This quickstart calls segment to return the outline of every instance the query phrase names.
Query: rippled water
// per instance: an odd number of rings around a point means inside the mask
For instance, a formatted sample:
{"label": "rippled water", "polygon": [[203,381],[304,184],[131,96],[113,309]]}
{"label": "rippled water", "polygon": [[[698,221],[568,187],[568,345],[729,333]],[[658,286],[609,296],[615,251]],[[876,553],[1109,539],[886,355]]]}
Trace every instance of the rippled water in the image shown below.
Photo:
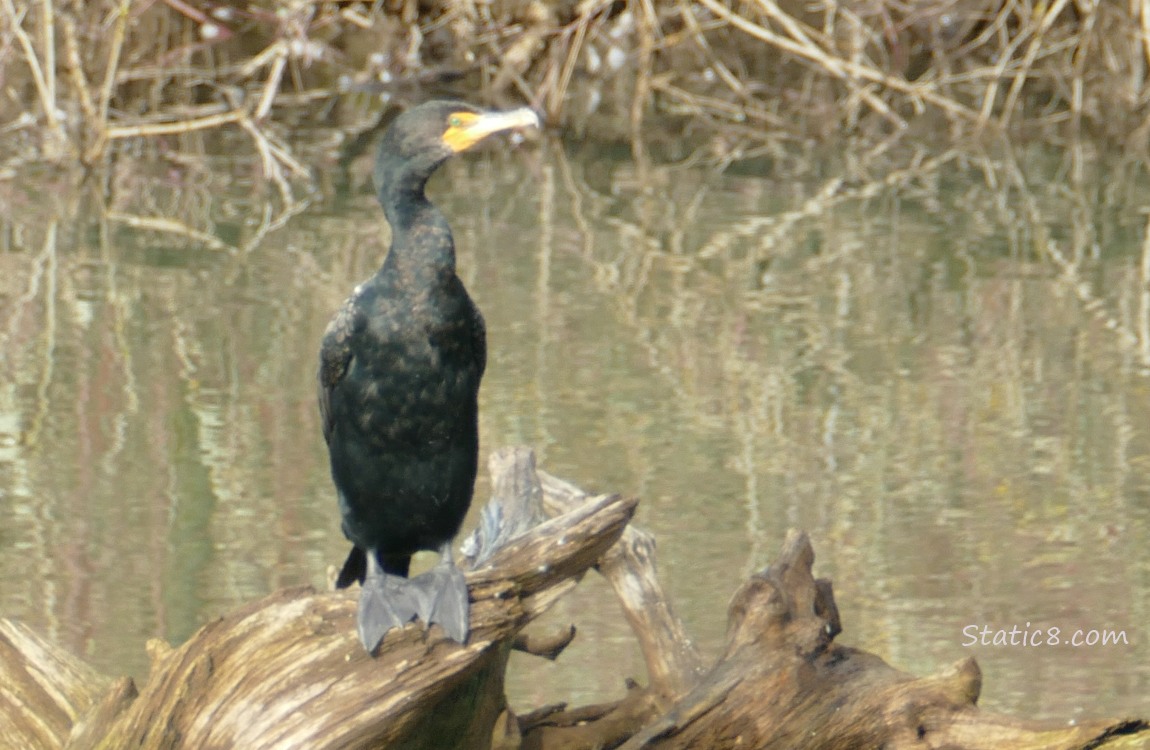
{"label": "rippled water", "polygon": [[[984,706],[1050,718],[1146,713],[1150,666],[1146,627],[1150,595],[1150,258],[1143,251],[1147,181],[1140,169],[1106,160],[1030,154],[947,160],[901,174],[899,162],[849,158],[786,178],[798,161],[731,171],[642,166],[601,149],[549,144],[508,154],[490,152],[448,165],[431,188],[456,231],[461,273],[488,320],[490,358],[481,398],[483,451],[514,442],[536,446],[542,467],[589,489],[639,494],[639,521],[658,537],[661,573],[690,630],[710,655],[723,643],[728,598],[745,575],[769,563],[789,526],[811,532],[819,575],[833,578],[845,629],[839,640],[874,651],[899,667],[922,674],[974,654],[984,670]],[[319,336],[336,305],[381,259],[387,230],[369,192],[321,199],[279,227],[266,224],[258,182],[217,163],[212,177],[174,166],[109,201],[50,185],[6,184],[0,214],[0,615],[24,620],[110,673],[146,674],[145,639],[182,640],[208,619],[284,585],[322,582],[344,553],[314,401],[313,375]],[[555,665],[517,658],[509,686],[520,708],[561,700],[589,702],[621,695],[624,675],[642,678],[642,664],[606,585],[592,577],[548,619],[579,624],[580,639]],[[1121,631],[1129,642],[1110,647],[966,646],[966,627]],[[217,238],[217,248],[171,224],[133,227],[124,214],[167,218]]]}

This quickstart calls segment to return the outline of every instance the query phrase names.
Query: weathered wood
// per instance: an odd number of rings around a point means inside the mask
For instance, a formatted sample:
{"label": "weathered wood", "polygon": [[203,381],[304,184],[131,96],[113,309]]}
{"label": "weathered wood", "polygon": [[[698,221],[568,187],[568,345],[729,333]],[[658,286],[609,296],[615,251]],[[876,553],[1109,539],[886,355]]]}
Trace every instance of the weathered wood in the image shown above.
{"label": "weathered wood", "polygon": [[577,631],[573,624],[565,628],[544,635],[536,633],[521,633],[516,636],[513,642],[513,649],[553,661],[554,661],[575,638]]}
{"label": "weathered wood", "polygon": [[[626,740],[655,718],[677,698],[697,683],[703,673],[702,657],[675,612],[658,579],[655,561],[655,540],[649,533],[629,524],[620,538],[600,559],[596,568],[609,582],[636,637],[645,661],[648,683],[646,689],[629,682],[626,697],[614,703],[570,709],[560,705],[542,714],[521,716],[520,729],[524,748],[543,750],[576,750],[580,748],[615,747]],[[543,492],[543,505],[549,514],[562,514],[595,498],[573,484],[539,470],[538,475]]]}
{"label": "weathered wood", "polygon": [[475,701],[493,694],[484,688],[492,661],[503,662],[502,645],[553,602],[570,578],[588,568],[615,541],[633,512],[636,502],[608,496],[541,525],[495,554],[487,567],[466,574],[472,598],[472,633],[464,646],[447,641],[436,627],[429,634],[418,622],[388,634],[376,658],[369,657],[355,639],[356,592],[315,592],[307,588],[280,592],[209,624],[159,664],[124,718],[117,723],[102,747],[234,747],[255,748],[482,747],[503,707],[494,703],[485,709]]}
{"label": "weathered wood", "polygon": [[543,493],[537,473],[534,452],[525,446],[511,446],[496,450],[489,457],[488,468],[492,481],[492,499],[482,508],[479,526],[462,544],[463,558],[473,566],[483,565],[494,552],[516,537],[526,533],[547,517],[543,505]]}
{"label": "weathered wood", "polygon": [[20,623],[0,619],[0,726],[5,746],[30,750],[55,749],[63,746],[74,724],[90,710],[103,693],[109,681],[76,658],[45,640]]}
{"label": "weathered wood", "polygon": [[131,677],[122,677],[116,680],[94,708],[73,725],[64,747],[85,749],[97,746],[116,718],[125,711],[138,696],[138,691]]}
{"label": "weathered wood", "polygon": [[615,748],[633,736],[659,714],[659,704],[654,692],[629,682],[627,696],[622,700],[606,704],[567,709],[560,705],[539,715],[527,715],[520,718],[520,730],[523,740],[520,750],[590,750],[594,748]]}
{"label": "weathered wood", "polygon": [[[30,739],[20,747],[60,748],[74,726],[76,733],[68,748],[444,748],[484,748],[490,746],[493,727],[505,710],[502,681],[513,637],[564,593],[616,541],[635,509],[635,499],[604,496],[539,525],[495,551],[483,567],[466,573],[472,602],[472,632],[465,646],[446,640],[437,626],[428,631],[417,622],[388,634],[375,659],[366,654],[355,639],[356,592],[319,592],[307,587],[277,592],[206,625],[177,649],[151,643],[152,672],[134,699],[131,681],[121,681],[97,704],[106,681],[17,625],[5,624],[9,683],[22,688],[0,702],[8,726],[20,727]],[[36,678],[47,669],[50,682],[42,687]],[[79,721],[81,714],[95,706],[87,721]]]}
{"label": "weathered wood", "polygon": [[[464,750],[528,750],[785,748],[789,750],[842,750],[871,747],[1024,750],[1087,750],[1117,737],[1150,732],[1145,720],[1100,720],[1053,727],[977,710],[982,676],[974,659],[966,659],[934,676],[919,678],[894,669],[874,655],[834,643],[842,629],[830,582],[813,578],[814,553],[805,534],[791,531],[775,564],[746,581],[731,600],[727,648],[707,670],[658,581],[651,536],[628,526],[636,500],[588,493],[535,470],[531,452],[513,448],[492,456],[493,503],[467,547],[479,567],[466,573],[472,600],[472,634],[464,646],[444,639],[441,630],[416,624],[389,633],[374,659],[362,651],[355,634],[356,593],[294,589],[275,593],[208,624],[178,649],[151,641],[152,671],[138,692],[128,677],[112,683],[20,626],[0,620],[0,734],[20,749],[163,748],[460,748]],[[548,706],[517,717],[508,709],[502,690],[508,655],[513,646],[554,659],[575,634],[574,627],[540,637],[519,632],[594,566],[609,579],[641,646],[650,680],[646,688],[627,679],[627,696],[614,703],[584,707]],[[554,517],[538,524],[542,507]]]}
{"label": "weathered wood", "polygon": [[814,554],[806,534],[792,530],[776,563],[747,581],[734,596],[729,611],[730,626],[726,651],[712,670],[668,711],[621,746],[625,750],[655,750],[751,748],[799,750],[856,750],[860,748],[947,748],[951,750],[1087,750],[1114,736],[1147,731],[1146,721],[1089,720],[1073,727],[1026,722],[980,711],[975,707],[982,679],[974,659],[964,659],[936,676],[920,678],[896,670],[872,654],[832,643],[840,629],[830,583],[812,577]]}
{"label": "weathered wood", "polygon": [[[664,702],[681,695],[697,682],[704,669],[702,657],[673,608],[659,581],[655,561],[655,539],[650,533],[629,524],[618,542],[610,548],[597,564],[597,569],[610,583],[638,640],[648,673],[649,689]],[[539,471],[538,475],[544,491],[544,507],[553,513],[564,513],[588,501],[592,497],[573,484]]]}

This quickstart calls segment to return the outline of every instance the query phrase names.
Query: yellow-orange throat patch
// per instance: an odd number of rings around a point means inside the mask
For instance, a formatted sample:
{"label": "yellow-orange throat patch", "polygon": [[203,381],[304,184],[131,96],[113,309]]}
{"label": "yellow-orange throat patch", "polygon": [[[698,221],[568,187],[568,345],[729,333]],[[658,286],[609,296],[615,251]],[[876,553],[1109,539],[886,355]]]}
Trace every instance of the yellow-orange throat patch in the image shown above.
{"label": "yellow-orange throat patch", "polygon": [[455,152],[461,152],[473,146],[488,135],[502,131],[525,127],[539,127],[539,116],[531,109],[525,107],[505,112],[496,112],[476,113],[464,111],[453,113],[448,117],[447,126],[442,138],[445,144]]}

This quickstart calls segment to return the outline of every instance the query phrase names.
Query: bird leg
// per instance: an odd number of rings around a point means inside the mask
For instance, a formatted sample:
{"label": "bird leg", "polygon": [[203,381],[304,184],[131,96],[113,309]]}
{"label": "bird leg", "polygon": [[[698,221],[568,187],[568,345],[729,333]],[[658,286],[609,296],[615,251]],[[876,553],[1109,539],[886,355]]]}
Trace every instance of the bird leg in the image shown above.
{"label": "bird leg", "polygon": [[406,588],[415,608],[416,615],[429,626],[435,623],[440,624],[448,637],[461,644],[466,641],[469,628],[469,604],[467,583],[462,573],[455,565],[450,540],[439,547],[440,560],[434,568],[408,581]]}
{"label": "bird leg", "polygon": [[373,653],[390,629],[403,626],[417,615],[418,609],[414,600],[408,593],[407,580],[402,577],[388,574],[382,568],[373,551],[366,551],[367,568],[360,595],[357,624],[360,641],[369,654]]}

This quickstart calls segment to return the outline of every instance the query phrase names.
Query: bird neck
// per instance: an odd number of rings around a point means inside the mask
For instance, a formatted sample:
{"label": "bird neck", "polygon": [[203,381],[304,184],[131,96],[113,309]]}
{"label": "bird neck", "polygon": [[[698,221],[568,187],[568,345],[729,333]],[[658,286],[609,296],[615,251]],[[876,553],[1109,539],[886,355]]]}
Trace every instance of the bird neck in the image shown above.
{"label": "bird neck", "polygon": [[380,192],[380,199],[392,231],[391,246],[384,267],[399,270],[417,267],[425,271],[447,271],[455,273],[455,256],[453,240],[446,218],[440,210],[427,199],[424,190],[426,178],[417,180],[388,182]]}

